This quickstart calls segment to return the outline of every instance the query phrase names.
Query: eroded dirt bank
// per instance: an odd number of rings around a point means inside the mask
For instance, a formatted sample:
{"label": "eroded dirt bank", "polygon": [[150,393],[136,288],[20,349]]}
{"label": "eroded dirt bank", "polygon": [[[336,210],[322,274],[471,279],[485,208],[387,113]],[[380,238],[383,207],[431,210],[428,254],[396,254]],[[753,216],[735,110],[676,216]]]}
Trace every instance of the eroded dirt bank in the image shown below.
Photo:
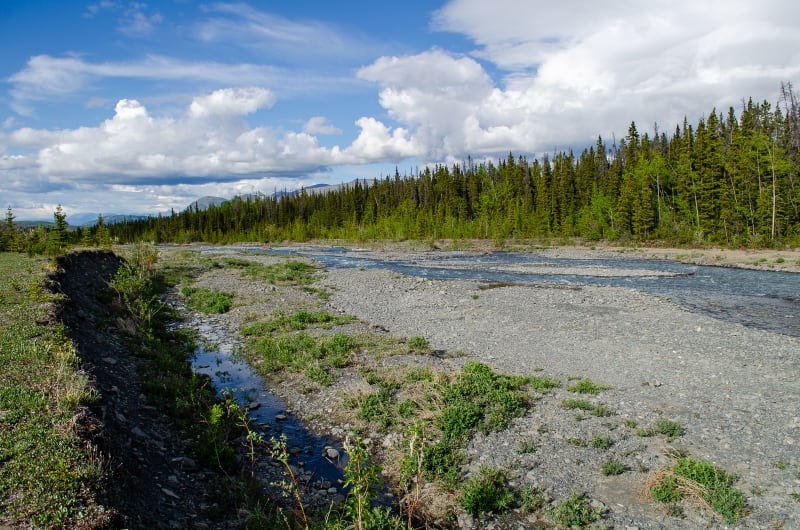
{"label": "eroded dirt bank", "polygon": [[141,386],[142,365],[151,361],[133,353],[127,345],[123,329],[131,329],[132,323],[125,321],[108,292],[107,283],[114,277],[121,259],[109,251],[70,253],[58,261],[62,272],[58,275],[56,287],[69,298],[58,315],[83,360],[82,369],[88,373],[100,397],[89,409],[95,420],[95,436],[105,459],[108,473],[107,496],[102,502],[119,514],[114,524],[120,528],[190,528],[233,527],[231,522],[212,521],[207,516],[215,474],[200,467],[191,455],[188,444],[179,437],[172,420],[146,398]]}

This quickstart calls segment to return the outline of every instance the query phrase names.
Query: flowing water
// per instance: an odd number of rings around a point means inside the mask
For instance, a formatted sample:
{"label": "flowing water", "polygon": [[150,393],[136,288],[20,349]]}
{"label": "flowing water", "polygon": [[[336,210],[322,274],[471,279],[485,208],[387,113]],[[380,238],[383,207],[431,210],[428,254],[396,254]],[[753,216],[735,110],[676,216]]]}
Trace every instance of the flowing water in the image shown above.
{"label": "flowing water", "polygon": [[343,267],[380,268],[403,274],[428,278],[476,280],[483,282],[509,282],[535,284],[593,285],[631,288],[666,298],[694,312],[706,314],[718,319],[792,336],[800,336],[800,274],[794,273],[689,265],[663,260],[650,260],[623,258],[576,259],[543,257],[535,254],[500,252],[483,255],[460,255],[414,259],[386,260],[363,257],[343,249],[334,249],[323,252],[317,249],[296,252],[308,255],[331,269]]}

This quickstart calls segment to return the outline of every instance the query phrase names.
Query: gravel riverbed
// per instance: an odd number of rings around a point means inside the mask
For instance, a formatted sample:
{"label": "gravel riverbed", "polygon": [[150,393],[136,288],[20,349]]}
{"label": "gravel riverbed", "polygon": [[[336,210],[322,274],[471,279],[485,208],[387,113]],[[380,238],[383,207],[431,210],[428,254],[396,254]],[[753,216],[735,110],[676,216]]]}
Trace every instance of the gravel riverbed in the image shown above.
{"label": "gravel riverbed", "polygon": [[[469,359],[484,362],[499,372],[522,375],[549,375],[562,381],[562,388],[537,400],[534,407],[503,432],[475,436],[467,448],[469,461],[464,470],[466,479],[483,465],[507,470],[513,486],[539,486],[555,501],[568,497],[572,491],[583,492],[607,512],[601,524],[617,528],[800,528],[800,340],[694,314],[666,300],[629,289],[596,286],[512,285],[484,290],[479,282],[413,278],[382,270],[339,269],[326,271],[320,285],[332,293],[325,303],[290,288],[271,288],[235,277],[235,271],[222,269],[206,273],[199,285],[237,292],[237,307],[227,315],[214,317],[216,323],[234,335],[244,319],[280,308],[312,304],[358,317],[363,323],[353,326],[352,332],[375,329],[397,336],[424,336],[439,352],[463,352],[462,356],[402,356],[385,362],[421,365],[454,372]],[[675,517],[643,495],[649,474],[670,463],[669,451],[676,449],[710,461],[739,477],[736,486],[746,494],[750,515],[731,525],[701,507],[686,507],[683,517]],[[312,429],[340,435],[352,427],[336,415],[337,402],[365,383],[351,370],[331,386],[310,394],[290,379],[274,385],[274,391],[286,398],[292,411],[308,420]],[[562,400],[578,396],[565,389],[579,377],[610,388],[587,399],[610,408],[614,415],[599,417],[564,409]],[[538,523],[537,515],[521,516],[506,522],[459,517],[461,527],[490,528],[527,528]],[[677,421],[685,433],[671,441],[661,436],[643,437],[636,432],[662,418]],[[625,473],[605,477],[600,466],[612,457],[626,464]],[[592,447],[592,439],[608,437],[608,449]],[[247,256],[265,263],[282,258]]]}

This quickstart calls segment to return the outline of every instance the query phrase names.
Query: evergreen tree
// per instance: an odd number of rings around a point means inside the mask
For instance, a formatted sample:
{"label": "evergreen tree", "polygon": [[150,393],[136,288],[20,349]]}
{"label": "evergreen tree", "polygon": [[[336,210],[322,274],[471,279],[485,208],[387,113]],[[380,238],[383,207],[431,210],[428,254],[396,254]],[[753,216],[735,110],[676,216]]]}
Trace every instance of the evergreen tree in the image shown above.
{"label": "evergreen tree", "polygon": [[61,205],[59,203],[54,213],[54,225],[48,234],[47,243],[47,248],[48,252],[55,255],[61,252],[68,245],[68,225],[66,221],[66,215],[63,210]]}
{"label": "evergreen tree", "polygon": [[102,214],[99,214],[98,216],[95,236],[96,242],[100,247],[105,248],[111,248],[111,240],[110,233],[108,228],[105,224]]}

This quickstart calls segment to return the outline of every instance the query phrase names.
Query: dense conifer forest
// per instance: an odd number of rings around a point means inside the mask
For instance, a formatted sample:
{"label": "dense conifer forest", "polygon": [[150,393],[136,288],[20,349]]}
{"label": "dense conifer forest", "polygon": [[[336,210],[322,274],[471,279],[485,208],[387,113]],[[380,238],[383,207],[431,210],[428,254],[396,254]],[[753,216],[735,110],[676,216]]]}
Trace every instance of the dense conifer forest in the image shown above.
{"label": "dense conifer forest", "polygon": [[668,134],[657,127],[647,133],[632,122],[624,138],[610,142],[601,138],[578,154],[572,151],[558,152],[532,160],[511,154],[499,161],[476,163],[469,159],[459,164],[425,167],[412,173],[355,182],[325,193],[302,190],[298,193],[233,199],[220,205],[132,221],[85,229],[79,237],[89,242],[110,237],[121,243],[138,241],[223,243],[321,239],[373,240],[438,239],[578,238],[615,241],[657,241],[670,245],[783,246],[800,244],[800,108],[790,85],[783,85],[778,104],[744,102],[739,117],[733,107],[723,114],[713,110],[694,125],[685,120]]}

